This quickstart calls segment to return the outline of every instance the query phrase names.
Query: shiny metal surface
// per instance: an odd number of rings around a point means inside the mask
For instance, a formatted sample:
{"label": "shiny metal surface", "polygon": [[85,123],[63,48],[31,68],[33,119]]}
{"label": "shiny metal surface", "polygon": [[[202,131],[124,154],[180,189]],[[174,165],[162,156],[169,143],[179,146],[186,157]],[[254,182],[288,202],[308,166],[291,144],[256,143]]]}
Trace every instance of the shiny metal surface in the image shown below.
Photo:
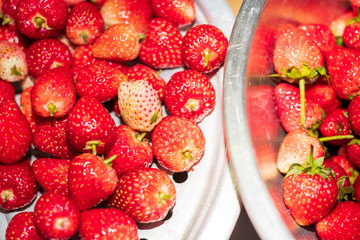
{"label": "shiny metal surface", "polygon": [[231,37],[227,55],[224,77],[224,94],[223,105],[224,111],[225,139],[232,173],[243,204],[253,224],[261,239],[317,239],[314,228],[310,227],[305,228],[299,227],[291,217],[282,200],[282,181],[283,177],[276,168],[276,154],[281,141],[285,134],[279,123],[273,100],[272,91],[275,83],[266,76],[274,72],[271,60],[274,36],[278,27],[285,23],[291,23],[295,25],[301,23],[328,23],[337,16],[349,9],[349,1],[345,0],[332,1],[322,0],[313,1],[309,0],[244,0],[235,22]]}

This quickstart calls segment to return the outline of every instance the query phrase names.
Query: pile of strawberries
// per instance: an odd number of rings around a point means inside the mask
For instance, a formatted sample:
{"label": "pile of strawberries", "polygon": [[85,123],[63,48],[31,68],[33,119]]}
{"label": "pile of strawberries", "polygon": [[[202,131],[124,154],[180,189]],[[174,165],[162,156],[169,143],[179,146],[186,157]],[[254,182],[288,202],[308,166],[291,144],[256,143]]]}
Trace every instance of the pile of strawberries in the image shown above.
{"label": "pile of strawberries", "polygon": [[[151,223],[163,220],[176,203],[176,188],[169,174],[188,171],[203,158],[205,148],[205,137],[198,123],[212,112],[216,101],[215,91],[209,77],[221,67],[226,55],[228,40],[218,27],[207,24],[193,25],[196,17],[194,1],[188,0],[2,0],[2,24],[0,32],[0,207],[3,213],[22,210],[31,204],[41,191],[33,211],[18,212],[11,220],[6,231],[6,239],[68,239],[76,235],[84,239],[139,239],[137,223]],[[162,69],[176,69],[169,79],[161,78]],[[21,87],[19,103],[14,100],[16,87]],[[122,124],[117,126],[115,118]]]}
{"label": "pile of strawberries", "polygon": [[277,168],[284,176],[282,193],[284,202],[290,213],[297,223],[302,226],[313,226],[318,236],[322,239],[360,239],[360,179],[358,175],[360,167],[360,27],[360,1],[350,0],[348,11],[334,19],[328,25],[316,23],[305,23],[301,24],[289,23],[283,24],[274,34],[274,42],[272,54],[273,65],[276,72],[270,76],[281,81],[274,88],[273,93],[277,114],[286,135],[282,141],[277,154]]}

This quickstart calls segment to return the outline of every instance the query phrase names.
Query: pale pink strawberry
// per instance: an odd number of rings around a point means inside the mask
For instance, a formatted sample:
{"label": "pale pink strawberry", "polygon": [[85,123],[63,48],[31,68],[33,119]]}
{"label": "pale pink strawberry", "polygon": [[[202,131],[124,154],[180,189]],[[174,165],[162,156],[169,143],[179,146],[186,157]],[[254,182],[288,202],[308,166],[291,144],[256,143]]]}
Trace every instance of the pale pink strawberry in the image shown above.
{"label": "pale pink strawberry", "polygon": [[0,41],[0,78],[7,81],[11,82],[15,82],[25,78],[28,72],[28,67],[26,61],[26,55],[22,48],[15,43],[6,41]]}

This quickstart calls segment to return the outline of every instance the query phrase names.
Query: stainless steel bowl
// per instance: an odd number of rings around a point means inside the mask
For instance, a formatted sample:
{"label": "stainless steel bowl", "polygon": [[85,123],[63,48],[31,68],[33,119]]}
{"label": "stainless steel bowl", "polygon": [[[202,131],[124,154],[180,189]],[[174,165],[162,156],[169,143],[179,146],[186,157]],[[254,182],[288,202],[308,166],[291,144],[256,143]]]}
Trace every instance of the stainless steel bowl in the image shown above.
{"label": "stainless steel bowl", "polygon": [[224,98],[223,102],[225,125],[225,136],[230,162],[230,167],[243,204],[247,211],[248,215],[261,239],[317,239],[315,229],[311,227],[304,228],[297,225],[290,215],[282,200],[282,181],[283,177],[276,168],[276,155],[281,141],[285,134],[279,123],[273,100],[272,91],[275,83],[266,76],[274,72],[271,60],[273,44],[269,40],[273,38],[277,28],[285,23],[297,24],[302,23],[320,23],[329,24],[331,20],[350,9],[349,0],[315,0],[244,0],[235,22],[230,41],[225,65],[224,84]]}

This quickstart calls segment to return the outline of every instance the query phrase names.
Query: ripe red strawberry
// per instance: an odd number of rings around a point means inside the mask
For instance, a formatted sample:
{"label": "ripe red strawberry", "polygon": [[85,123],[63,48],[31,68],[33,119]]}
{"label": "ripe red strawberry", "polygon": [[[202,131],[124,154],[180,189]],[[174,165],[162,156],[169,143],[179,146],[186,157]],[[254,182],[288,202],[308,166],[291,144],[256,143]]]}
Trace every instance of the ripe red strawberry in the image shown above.
{"label": "ripe red strawberry", "polygon": [[19,0],[2,0],[2,4],[1,8],[2,14],[2,25],[8,26],[12,29],[16,29],[15,22],[16,11],[17,5]]}
{"label": "ripe red strawberry", "polygon": [[9,82],[14,82],[24,79],[28,72],[28,67],[26,61],[26,55],[24,51],[16,43],[5,41],[0,41],[0,78]]}
{"label": "ripe red strawberry", "polygon": [[86,1],[87,0],[64,0],[65,3],[69,6],[73,6],[79,3]]}
{"label": "ripe red strawberry", "polygon": [[360,73],[359,69],[360,65],[359,57],[360,55],[360,51],[353,49],[346,48],[341,46],[335,46],[331,51],[326,53],[325,56],[327,67],[328,73],[330,77],[331,86],[338,97],[342,99],[348,100],[354,97],[359,94],[360,79],[359,77]]}
{"label": "ripe red strawberry", "polygon": [[20,97],[20,108],[23,114],[24,114],[28,121],[32,130],[32,133],[34,133],[36,129],[36,125],[39,117],[37,116],[32,107],[31,100],[31,91],[32,87],[28,87],[21,92]]}
{"label": "ripe red strawberry", "polygon": [[24,116],[16,102],[13,100],[6,100],[0,103],[0,163],[5,164],[11,164],[16,162],[20,160],[27,152],[30,147],[32,140],[32,131],[29,123],[25,116]]}
{"label": "ripe red strawberry", "polygon": [[348,118],[351,125],[351,129],[357,134],[359,135],[360,133],[360,110],[359,106],[360,102],[360,96],[355,96],[350,102],[348,106]]}
{"label": "ripe red strawberry", "polygon": [[[329,113],[324,119],[320,125],[319,129],[322,136],[327,137],[345,135],[351,135],[352,133],[349,121],[347,117],[348,113],[347,109],[341,108],[339,108]],[[338,140],[334,140],[328,141],[326,142],[332,145],[342,145],[347,143],[351,140],[347,139],[342,139]]]}
{"label": "ripe red strawberry", "polygon": [[13,84],[10,83],[4,80],[1,80],[0,78],[0,104],[2,101],[9,100],[15,100],[15,88],[14,88]]}
{"label": "ripe red strawberry", "polygon": [[12,218],[7,227],[5,235],[5,239],[14,239],[35,240],[46,240],[40,235],[39,235],[37,231],[35,226],[34,213],[32,212],[19,212]]}
{"label": "ripe red strawberry", "polygon": [[92,44],[96,38],[100,36],[103,31],[104,26],[104,22],[99,10],[95,5],[89,2],[80,2],[73,7],[70,12],[69,18],[66,25],[65,32],[68,39],[74,44],[79,45],[83,45]]}
{"label": "ripe red strawberry", "polygon": [[[146,28],[153,16],[151,6],[149,0],[107,0],[101,7],[100,11],[103,17],[105,23],[105,27],[107,28],[113,25],[121,23],[126,23],[132,25],[138,33],[145,33]],[[98,0],[94,1],[99,2]]]}
{"label": "ripe red strawberry", "polygon": [[66,130],[67,120],[68,122],[67,116],[61,118],[51,118],[41,119],[38,123],[35,131],[33,135],[33,144],[35,148],[41,151],[51,155],[57,158],[67,159],[71,159],[76,156],[79,152],[68,142]]}
{"label": "ripe red strawberry", "polygon": [[62,0],[19,0],[17,6],[15,19],[16,25],[20,32],[26,36],[33,39],[42,39],[56,36],[65,28],[68,17],[69,12],[66,3]]}
{"label": "ripe red strawberry", "polygon": [[314,160],[312,158],[312,150],[307,158],[307,163],[303,165],[297,164],[292,165],[283,182],[283,196],[285,204],[289,209],[291,214],[297,223],[302,226],[308,226],[320,220],[327,215],[336,203],[338,193],[338,189],[335,178],[331,174],[331,170],[328,168],[324,168],[323,164],[323,158],[319,158]]}
{"label": "ripe red strawberry", "polygon": [[360,203],[352,201],[344,201],[336,204],[333,210],[325,217],[316,223],[316,231],[319,236],[323,239],[335,240],[354,239],[359,239],[360,235],[359,231],[356,230],[360,228]]}
{"label": "ripe red strawberry", "polygon": [[295,163],[304,164],[311,149],[311,145],[314,149],[313,154],[314,158],[318,158],[324,156],[324,150],[320,142],[316,137],[310,136],[306,130],[301,129],[297,129],[288,133],[282,141],[278,152],[277,161],[277,167],[281,173],[287,173],[291,165]]}
{"label": "ripe red strawberry", "polygon": [[357,177],[358,173],[355,166],[347,159],[346,154],[346,147],[345,147],[345,151],[344,155],[336,155],[331,157],[331,161],[338,163],[345,171],[347,174],[349,178],[350,182],[350,184],[353,184],[356,177]]}
{"label": "ripe red strawberry", "polygon": [[176,72],[172,75],[165,88],[164,99],[165,106],[171,115],[179,116],[195,122],[201,122],[205,117],[211,113],[215,105],[216,97],[215,90],[209,78],[203,74],[195,70],[185,70]]}
{"label": "ripe red strawberry", "polygon": [[346,187],[350,186],[350,183],[349,178],[346,172],[341,165],[335,162],[330,159],[325,159],[323,163],[324,167],[327,168],[331,168],[332,173],[336,174],[335,175],[335,179],[337,183],[341,178],[344,178],[342,187]]}
{"label": "ripe red strawberry", "polygon": [[164,79],[160,76],[161,71],[157,71],[145,65],[139,64],[137,64],[131,67],[130,67],[127,73],[128,80],[131,81],[144,80],[148,81],[157,92],[160,100],[160,102],[162,102],[166,83]]}
{"label": "ripe red strawberry", "polygon": [[27,48],[28,48],[30,43],[28,38],[27,38],[23,35],[16,29],[14,29],[6,25],[4,26],[0,26],[0,41],[5,41],[12,42],[16,44],[20,47],[21,47],[24,52],[25,52]]}
{"label": "ripe red strawberry", "polygon": [[28,157],[24,157],[21,161],[10,165],[6,165],[0,164],[0,208],[7,210],[15,210],[23,207],[31,203],[35,198],[37,194],[38,186],[31,168],[30,161]]}
{"label": "ripe red strawberry", "polygon": [[92,55],[97,58],[114,61],[126,62],[135,59],[139,55],[140,47],[139,38],[138,34],[133,26],[129,24],[123,23],[113,25],[107,29],[97,38],[92,47]]}
{"label": "ripe red strawberry", "polygon": [[125,125],[118,125],[117,128],[117,138],[112,148],[106,153],[105,157],[109,158],[116,155],[116,158],[111,162],[111,166],[115,169],[117,174],[119,177],[126,172],[138,168],[145,168],[150,166],[153,160],[153,150],[149,142],[145,138],[145,133],[141,134],[133,130],[129,127]]}
{"label": "ripe red strawberry", "polygon": [[59,67],[50,70],[46,72],[42,75],[38,77],[34,85],[31,90],[31,103],[34,110],[38,116],[45,117],[54,117],[58,118],[66,116],[72,109],[76,102],[76,92],[74,82],[69,68]]}
{"label": "ripe red strawberry", "polygon": [[357,168],[359,168],[360,166],[360,139],[355,138],[349,142],[346,146],[346,156],[349,162]]}
{"label": "ripe red strawberry", "polygon": [[353,195],[358,202],[360,198],[360,177],[358,176],[357,176],[354,181],[353,186],[353,191],[354,189]]}
{"label": "ripe red strawberry", "polygon": [[172,23],[167,20],[159,18],[154,18],[149,24],[146,30],[145,38],[141,45],[139,56],[140,61],[146,65],[155,69],[174,68],[183,66],[183,62],[181,58],[181,47],[183,38],[179,30]]}
{"label": "ripe red strawberry", "polygon": [[343,13],[331,21],[329,25],[329,28],[336,38],[338,45],[342,45],[343,41],[342,42],[342,37],[346,26],[348,25],[349,21],[357,16],[357,13],[353,11],[348,11],[344,13]]}
{"label": "ripe red strawberry", "polygon": [[[287,83],[280,83],[274,87],[274,97],[277,111],[281,124],[285,130],[285,131],[289,132],[295,129],[299,129],[301,124],[300,115],[301,110],[300,97],[300,92],[299,88]],[[306,99],[305,108],[305,128],[311,128],[315,125],[319,124],[323,120],[322,110],[319,105],[309,98],[310,99]]]}
{"label": "ripe red strawberry", "polygon": [[98,100],[101,102],[105,102],[110,100],[117,96],[119,84],[128,80],[126,75],[119,70],[114,67],[104,63],[97,63],[95,64],[91,64],[84,67],[80,70],[75,80],[76,91],[79,97],[89,96]]}
{"label": "ripe red strawberry", "polygon": [[137,232],[138,228],[134,220],[127,215],[123,211],[116,209],[112,208],[106,209],[98,208],[100,209],[92,209],[81,212],[81,222],[79,230],[79,234],[82,240],[91,240],[99,238],[104,239],[120,239],[135,240],[139,239]]}
{"label": "ripe red strawberry", "polygon": [[80,212],[71,199],[63,195],[51,192],[45,192],[37,201],[35,205],[34,212],[35,225],[37,230],[45,237],[49,239],[68,239],[74,235],[77,231],[80,225]]}
{"label": "ripe red strawberry", "polygon": [[189,120],[176,116],[167,116],[157,125],[152,134],[151,137],[154,154],[157,161],[162,167],[174,172],[181,172],[189,170],[202,159],[205,149],[205,138],[201,129],[197,124]]}
{"label": "ripe red strawberry", "polygon": [[70,164],[70,160],[66,159],[46,158],[38,158],[33,162],[32,167],[33,172],[35,177],[37,181],[44,190],[48,192],[52,192],[68,196],[68,171]]}
{"label": "ripe red strawberry", "polygon": [[220,68],[225,60],[228,45],[228,41],[226,37],[222,31],[214,25],[208,24],[201,24],[194,27],[187,31],[183,39],[182,46],[182,57],[183,61],[188,68],[196,70],[202,73],[206,73],[214,71],[216,69]]}
{"label": "ripe red strawberry", "polygon": [[40,76],[49,70],[58,67],[62,66],[66,68],[70,68],[72,61],[72,55],[68,46],[67,46],[59,40],[52,38],[47,38],[49,39],[44,39],[33,42],[28,49],[26,58],[27,60],[29,70],[29,74],[36,78]]}
{"label": "ripe red strawberry", "polygon": [[94,207],[102,201],[106,199],[115,191],[117,183],[117,178],[116,171],[105,163],[100,157],[89,153],[83,153],[83,154],[76,156],[71,162],[68,172],[68,177],[69,195],[71,199],[73,199],[78,208],[82,211]]}
{"label": "ripe red strawberry", "polygon": [[360,20],[358,16],[355,17],[349,20],[344,30],[342,37],[344,45],[349,48],[354,49],[360,50],[360,38],[359,34],[360,26]]}
{"label": "ripe red strawberry", "polygon": [[118,96],[118,102],[121,115],[124,122],[130,127],[135,130],[143,132],[149,132],[162,120],[163,116],[162,106],[157,93],[150,84],[150,83],[144,80],[139,80],[134,82],[124,82],[120,83],[119,87]]}
{"label": "ripe red strawberry", "polygon": [[163,18],[169,20],[177,26],[184,26],[189,25],[194,22],[196,16],[195,9],[194,0],[151,0],[151,6],[155,17]]}
{"label": "ripe red strawberry", "polygon": [[115,193],[107,200],[107,204],[111,207],[122,210],[129,216],[137,222],[142,223],[148,223],[160,221],[164,219],[171,208],[175,205],[176,199],[176,192],[175,185],[167,174],[161,170],[153,168],[140,168],[126,173],[119,178],[119,182]]}
{"label": "ripe red strawberry", "polygon": [[67,138],[72,145],[81,152],[90,152],[102,154],[108,151],[114,143],[116,138],[116,126],[112,117],[102,104],[96,99],[89,97],[83,97],[79,99],[69,115],[66,127]]}

